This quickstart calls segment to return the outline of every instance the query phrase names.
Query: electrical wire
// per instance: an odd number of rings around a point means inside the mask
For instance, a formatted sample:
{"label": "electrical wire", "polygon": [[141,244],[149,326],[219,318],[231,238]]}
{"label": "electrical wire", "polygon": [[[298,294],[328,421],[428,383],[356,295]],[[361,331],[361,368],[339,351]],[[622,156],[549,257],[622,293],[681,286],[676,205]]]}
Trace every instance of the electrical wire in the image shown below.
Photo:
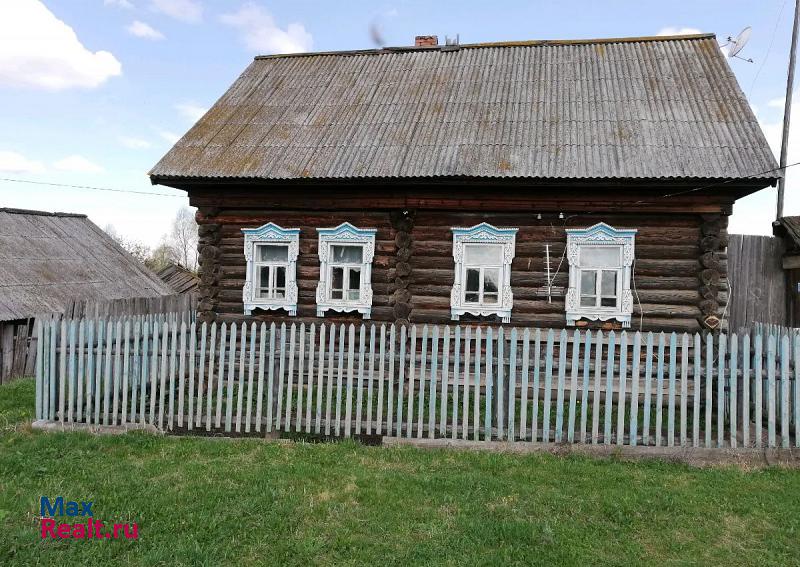
{"label": "electrical wire", "polygon": [[751,99],[752,91],[763,68],[769,56],[772,49],[777,32],[777,29],[781,19],[782,14],[786,4],[786,0],[783,0],[781,7],[778,14],[767,51],[759,66],[751,84],[747,97],[748,102]]}
{"label": "electrical wire", "polygon": [[634,293],[636,297],[637,303],[639,305],[640,313],[640,320],[639,331],[643,331],[643,321],[644,313],[641,302],[639,297],[638,292],[635,281],[635,272],[636,258],[634,257],[632,262],[631,273],[631,281]]}
{"label": "electrical wire", "polygon": [[20,179],[16,178],[0,178],[0,181],[38,185],[43,185],[70,188],[113,192],[139,194],[153,196],[178,197],[185,198],[187,195],[179,195],[167,193],[152,192],[135,190],[81,185],[75,185],[59,183]]}
{"label": "electrical wire", "polygon": [[[0,181],[38,185],[52,186],[88,190],[92,190],[136,194],[151,196],[155,196],[176,197],[185,198],[187,195],[182,195],[126,189],[57,183],[6,177],[1,177]],[[765,174],[800,165],[800,161],[784,166],[784,168],[778,167],[747,176],[731,179],[686,190],[654,197],[654,199],[665,199],[711,188],[761,176]],[[650,204],[653,200],[640,200],[633,203],[633,205],[644,204]],[[572,215],[564,219],[564,226],[569,219],[580,215]],[[593,214],[598,211],[590,211],[582,214],[581,215]],[[616,209],[613,207],[604,211]],[[624,207],[616,207],[617,210]],[[631,207],[626,205],[625,208]]]}

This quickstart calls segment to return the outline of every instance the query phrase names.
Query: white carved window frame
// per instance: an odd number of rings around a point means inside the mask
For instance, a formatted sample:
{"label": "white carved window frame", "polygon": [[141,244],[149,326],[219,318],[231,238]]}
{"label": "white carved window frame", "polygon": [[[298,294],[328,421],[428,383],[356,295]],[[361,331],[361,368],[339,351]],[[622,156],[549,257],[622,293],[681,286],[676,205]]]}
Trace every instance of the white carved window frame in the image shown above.
{"label": "white carved window frame", "polygon": [[[257,228],[248,228],[242,229],[244,236],[244,253],[247,263],[245,284],[243,290],[244,315],[251,315],[254,309],[273,310],[286,310],[289,316],[296,316],[297,311],[298,291],[296,280],[296,263],[299,250],[299,242],[300,228],[286,229],[271,222]],[[284,298],[258,298],[255,283],[257,277],[255,271],[257,267],[256,259],[256,247],[263,244],[272,245],[284,245],[288,247],[288,252],[286,272],[286,292]]]}
{"label": "white carved window frame", "polygon": [[[567,325],[575,325],[579,319],[598,321],[618,320],[625,329],[630,327],[633,310],[633,298],[631,290],[632,266],[634,259],[636,229],[616,229],[602,222],[586,229],[567,229],[567,257],[569,265],[569,286],[567,291],[565,304]],[[615,307],[598,307],[580,306],[581,247],[605,247],[613,247],[621,249],[621,265],[609,266],[607,270],[618,270],[618,293],[620,298]]]}
{"label": "white carved window frame", "polygon": [[[330,310],[340,312],[357,312],[363,315],[363,319],[369,319],[371,315],[373,293],[371,285],[371,270],[375,247],[375,240],[377,229],[371,228],[359,229],[347,221],[334,228],[325,228],[317,229],[319,241],[318,252],[320,264],[320,277],[316,291],[317,317],[324,317],[326,311]],[[358,300],[347,300],[344,295],[342,299],[333,299],[331,292],[330,269],[331,248],[335,245],[362,246],[362,259],[359,296]]]}
{"label": "white carved window frame", "polygon": [[[501,317],[503,323],[509,323],[513,306],[513,295],[510,284],[511,264],[515,254],[515,238],[519,228],[498,228],[484,222],[469,228],[453,227],[453,255],[455,263],[455,278],[451,293],[451,319],[457,321],[461,315],[470,314],[478,316],[496,315]],[[494,305],[477,305],[465,301],[464,286],[464,247],[468,244],[489,244],[502,246],[502,264],[501,268],[498,303]]]}

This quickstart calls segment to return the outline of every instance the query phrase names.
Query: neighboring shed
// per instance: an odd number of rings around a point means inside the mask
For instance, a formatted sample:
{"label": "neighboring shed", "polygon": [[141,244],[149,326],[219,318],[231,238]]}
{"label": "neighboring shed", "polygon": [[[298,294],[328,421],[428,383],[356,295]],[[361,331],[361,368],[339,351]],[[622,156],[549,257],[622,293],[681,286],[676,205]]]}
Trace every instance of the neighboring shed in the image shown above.
{"label": "neighboring shed", "polygon": [[191,293],[195,293],[199,284],[200,280],[196,273],[176,263],[171,263],[156,273],[158,277],[176,293],[180,294]]}
{"label": "neighboring shed", "polygon": [[25,344],[33,329],[33,319],[40,314],[59,312],[76,300],[101,300],[160,296],[173,294],[172,290],[154,274],[136,260],[84,215],[0,208],[0,383],[5,377],[32,372],[32,356],[28,357]]}
{"label": "neighboring shed", "polygon": [[785,275],[785,304],[787,316],[785,322],[781,323],[790,326],[800,326],[800,277],[800,216],[786,216],[773,223],[773,233],[782,240],[782,244],[777,253]]}

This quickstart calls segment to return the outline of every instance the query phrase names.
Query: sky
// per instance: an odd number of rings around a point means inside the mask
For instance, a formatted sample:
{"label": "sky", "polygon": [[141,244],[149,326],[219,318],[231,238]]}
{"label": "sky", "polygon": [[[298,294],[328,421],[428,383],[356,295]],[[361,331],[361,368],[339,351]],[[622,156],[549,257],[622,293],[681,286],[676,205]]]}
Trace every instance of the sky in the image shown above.
{"label": "sky", "polygon": [[[411,45],[415,35],[459,36],[462,43],[511,40],[595,38],[684,33],[715,32],[721,43],[750,25],[753,33],[741,55],[754,63],[732,58],[729,62],[776,155],[779,151],[785,86],[794,2],[783,0],[705,0],[501,1],[359,0],[343,2],[297,0],[286,2],[259,0],[0,0],[0,206],[85,213],[102,228],[111,223],[122,236],[156,246],[179,208],[189,204],[184,192],[151,184],[146,173],[184,132],[212,105],[257,54],[374,48],[370,27],[378,29],[386,45]],[[733,233],[770,234],[775,211],[775,189],[767,189],[738,201],[728,229]],[[788,171],[785,214],[800,214],[800,166]],[[790,135],[789,163],[800,161],[800,107]],[[48,186],[42,182],[105,189]]]}

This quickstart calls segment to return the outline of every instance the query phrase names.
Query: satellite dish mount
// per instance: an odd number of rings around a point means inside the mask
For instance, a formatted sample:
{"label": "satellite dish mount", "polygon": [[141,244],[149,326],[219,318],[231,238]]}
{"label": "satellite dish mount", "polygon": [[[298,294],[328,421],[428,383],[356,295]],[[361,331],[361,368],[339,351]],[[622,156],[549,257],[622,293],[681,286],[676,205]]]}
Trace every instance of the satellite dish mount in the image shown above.
{"label": "satellite dish mount", "polygon": [[740,53],[747,43],[751,34],[752,30],[750,26],[748,26],[741,31],[735,38],[730,36],[727,38],[728,42],[724,45],[730,45],[727,56],[730,58],[736,58],[753,64],[753,59],[739,56]]}

